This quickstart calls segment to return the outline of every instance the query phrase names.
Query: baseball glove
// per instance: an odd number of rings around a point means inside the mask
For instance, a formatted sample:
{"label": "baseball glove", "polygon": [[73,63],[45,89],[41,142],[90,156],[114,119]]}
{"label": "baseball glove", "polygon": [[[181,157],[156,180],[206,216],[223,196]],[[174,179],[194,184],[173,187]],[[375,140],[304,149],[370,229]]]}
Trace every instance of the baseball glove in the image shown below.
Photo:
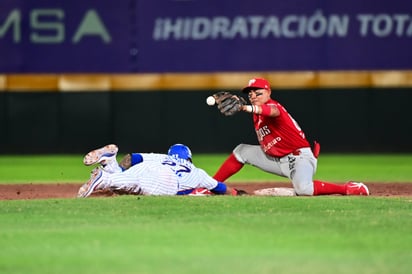
{"label": "baseball glove", "polygon": [[240,111],[241,111],[242,106],[246,104],[246,100],[241,97],[234,95],[229,92],[222,91],[214,94],[213,95],[216,101],[216,104],[221,113],[225,115],[226,116],[231,116],[235,114]]}

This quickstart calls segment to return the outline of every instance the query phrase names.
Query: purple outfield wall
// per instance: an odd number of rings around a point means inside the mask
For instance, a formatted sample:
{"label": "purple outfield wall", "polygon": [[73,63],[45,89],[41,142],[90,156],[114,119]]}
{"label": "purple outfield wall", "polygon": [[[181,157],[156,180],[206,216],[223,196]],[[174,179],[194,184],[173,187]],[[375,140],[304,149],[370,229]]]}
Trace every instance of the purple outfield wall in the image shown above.
{"label": "purple outfield wall", "polygon": [[66,1],[44,0],[28,1],[2,0],[0,4],[0,73],[123,73],[136,72],[147,73],[182,72],[290,71],[337,70],[412,70],[412,1],[400,0],[357,0],[337,1],[303,0],[275,1],[271,0],[249,1],[195,0],[138,0],[120,1],[76,0]]}

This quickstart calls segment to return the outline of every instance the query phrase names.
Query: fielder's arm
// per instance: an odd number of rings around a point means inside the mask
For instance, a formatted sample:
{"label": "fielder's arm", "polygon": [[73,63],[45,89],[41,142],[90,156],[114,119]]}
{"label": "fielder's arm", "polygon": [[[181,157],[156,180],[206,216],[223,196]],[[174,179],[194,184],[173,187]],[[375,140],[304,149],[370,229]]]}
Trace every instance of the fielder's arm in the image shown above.
{"label": "fielder's arm", "polygon": [[277,107],[276,106],[268,105],[265,104],[260,106],[256,105],[243,105],[242,107],[242,111],[250,113],[254,113],[254,114],[267,116],[272,117],[276,117],[280,115],[280,113]]}

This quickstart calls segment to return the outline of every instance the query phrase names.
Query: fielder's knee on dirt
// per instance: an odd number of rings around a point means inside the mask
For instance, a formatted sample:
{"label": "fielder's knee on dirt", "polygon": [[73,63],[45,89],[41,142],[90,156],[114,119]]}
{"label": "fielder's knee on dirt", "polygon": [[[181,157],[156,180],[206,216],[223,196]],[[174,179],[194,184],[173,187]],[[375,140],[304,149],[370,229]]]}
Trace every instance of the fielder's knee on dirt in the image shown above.
{"label": "fielder's knee on dirt", "polygon": [[296,194],[300,196],[312,196],[314,192],[314,188],[313,183],[312,181],[304,181],[298,180],[300,181],[292,181]]}

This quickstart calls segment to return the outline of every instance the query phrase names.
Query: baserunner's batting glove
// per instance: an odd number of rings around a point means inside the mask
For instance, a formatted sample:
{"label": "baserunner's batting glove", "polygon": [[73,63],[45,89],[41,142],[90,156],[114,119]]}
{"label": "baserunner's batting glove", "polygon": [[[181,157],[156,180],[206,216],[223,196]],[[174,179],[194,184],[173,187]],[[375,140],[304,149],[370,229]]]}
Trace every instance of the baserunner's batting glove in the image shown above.
{"label": "baserunner's batting glove", "polygon": [[233,188],[231,192],[232,196],[239,196],[248,195],[248,193],[246,191],[234,188]]}

